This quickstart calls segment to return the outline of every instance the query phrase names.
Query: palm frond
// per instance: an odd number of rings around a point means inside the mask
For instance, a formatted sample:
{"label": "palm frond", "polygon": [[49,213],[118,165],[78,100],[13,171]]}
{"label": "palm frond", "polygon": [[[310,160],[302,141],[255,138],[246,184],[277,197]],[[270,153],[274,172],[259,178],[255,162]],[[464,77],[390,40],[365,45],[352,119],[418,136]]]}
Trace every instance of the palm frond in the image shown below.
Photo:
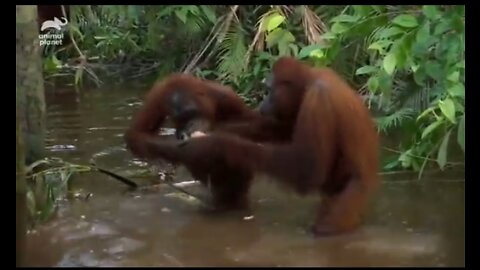
{"label": "palm frond", "polygon": [[406,120],[412,118],[414,114],[414,110],[410,108],[403,108],[389,115],[384,116],[376,118],[377,128],[380,132],[387,133],[390,129],[398,127]]}
{"label": "palm frond", "polygon": [[239,24],[234,24],[231,28],[225,35],[223,40],[219,46],[218,62],[217,63],[218,71],[222,74],[220,79],[225,80],[231,80],[236,81],[236,78],[242,74],[245,68],[245,54],[247,53],[247,49],[245,39],[245,34],[243,30]]}
{"label": "palm frond", "polygon": [[[205,52],[209,49],[209,53],[204,59],[206,61],[216,54],[222,55],[222,53],[218,53],[219,49],[222,49],[223,43],[225,39],[226,34],[231,27],[231,26],[235,16],[235,22],[240,23],[237,18],[235,13],[237,12],[239,5],[229,7],[231,11],[227,14],[216,20],[206,40],[202,46],[200,51],[196,53],[192,60],[182,70],[187,73],[191,72],[200,60]],[[204,13],[208,14],[207,13],[204,9]],[[213,15],[210,15],[211,18]]]}
{"label": "palm frond", "polygon": [[207,25],[205,20],[202,17],[198,16],[192,16],[188,18],[185,23],[185,28],[187,35],[193,35],[197,34],[203,30]]}
{"label": "palm frond", "polygon": [[207,50],[210,49],[210,53],[205,57],[205,61],[207,61],[213,54],[217,48],[214,47],[214,41],[216,41],[218,36],[223,28],[222,26],[223,26],[224,21],[218,20],[217,20],[210,32],[205,41],[202,45],[201,48],[190,61],[191,62],[186,63],[182,68],[183,72],[188,73],[190,73],[192,69],[196,66]]}
{"label": "palm frond", "polygon": [[188,36],[194,36],[204,30],[210,27],[211,22],[208,18],[206,14],[199,9],[200,8],[196,6],[186,5],[188,6],[183,6],[178,10],[176,12],[178,18],[184,23],[185,29],[185,34]]}
{"label": "palm frond", "polygon": [[293,13],[293,9],[287,5],[281,5],[277,6],[274,6],[274,9],[282,15],[282,16],[287,17],[291,14]]}
{"label": "palm frond", "polygon": [[303,5],[301,9],[303,14],[302,18],[302,22],[306,37],[309,44],[317,44],[323,42],[321,35],[327,31],[327,27],[325,24],[317,14],[307,6]]}
{"label": "palm frond", "polygon": [[430,87],[418,87],[413,81],[409,81],[404,77],[399,77],[394,80],[395,89],[392,96],[392,101],[396,107],[400,107],[411,108],[417,113],[421,112],[428,108],[429,104],[430,96]]}

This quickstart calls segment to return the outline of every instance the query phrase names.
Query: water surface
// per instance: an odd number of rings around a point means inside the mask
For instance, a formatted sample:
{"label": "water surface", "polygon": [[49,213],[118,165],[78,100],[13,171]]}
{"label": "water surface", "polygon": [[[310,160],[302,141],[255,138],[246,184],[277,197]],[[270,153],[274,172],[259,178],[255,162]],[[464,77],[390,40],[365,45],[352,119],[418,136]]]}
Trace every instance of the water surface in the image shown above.
{"label": "water surface", "polygon": [[[465,204],[464,175],[437,176],[421,180],[385,181],[362,228],[354,233],[341,236],[315,239],[305,232],[313,220],[317,199],[298,197],[264,179],[257,181],[252,190],[253,213],[208,214],[195,202],[176,197],[174,190],[165,186],[158,186],[147,191],[128,192],[124,185],[102,174],[85,174],[75,177],[72,183],[80,198],[62,201],[55,218],[29,232],[27,248],[28,264],[34,266],[465,266]],[[138,107],[138,99],[147,86],[136,85],[118,89],[84,90],[78,95],[71,91],[57,90],[48,94],[48,146],[51,154],[75,163],[87,164],[92,157],[99,165],[122,174],[128,174],[148,167],[134,159],[124,148],[122,137],[132,113]],[[186,171],[178,171],[175,181],[192,180]],[[150,185],[158,181],[156,177],[139,180],[142,185]],[[199,194],[206,192],[195,184],[186,188]],[[87,201],[81,197],[89,192],[93,195]]]}

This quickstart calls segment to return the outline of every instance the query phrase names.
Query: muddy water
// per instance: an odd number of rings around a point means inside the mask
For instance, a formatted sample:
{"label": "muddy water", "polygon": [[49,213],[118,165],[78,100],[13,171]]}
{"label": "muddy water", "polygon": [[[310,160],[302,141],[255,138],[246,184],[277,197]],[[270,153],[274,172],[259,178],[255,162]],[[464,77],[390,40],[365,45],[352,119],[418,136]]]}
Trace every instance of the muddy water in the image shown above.
{"label": "muddy water", "polygon": [[[75,199],[62,201],[55,217],[28,234],[28,263],[33,266],[465,266],[465,223],[464,184],[462,175],[449,179],[436,178],[419,181],[386,181],[376,198],[363,228],[349,235],[314,240],[305,230],[313,220],[315,198],[299,198],[266,181],[257,181],[252,191],[253,213],[235,213],[215,215],[204,212],[196,202],[175,197],[172,189],[165,187],[145,191],[127,192],[125,186],[101,174],[85,174],[75,178],[71,184],[79,194],[93,193],[89,200]],[[131,158],[124,148],[122,135],[140,92],[146,86],[131,86],[124,90],[112,89],[85,91],[78,95],[63,91],[48,95],[49,148],[52,154],[77,163],[88,163],[92,157],[101,165],[117,172],[127,174],[146,166]],[[184,171],[176,176],[177,181],[191,180]],[[185,188],[200,194],[205,191],[196,185]],[[141,180],[141,184],[151,184],[156,179]]]}

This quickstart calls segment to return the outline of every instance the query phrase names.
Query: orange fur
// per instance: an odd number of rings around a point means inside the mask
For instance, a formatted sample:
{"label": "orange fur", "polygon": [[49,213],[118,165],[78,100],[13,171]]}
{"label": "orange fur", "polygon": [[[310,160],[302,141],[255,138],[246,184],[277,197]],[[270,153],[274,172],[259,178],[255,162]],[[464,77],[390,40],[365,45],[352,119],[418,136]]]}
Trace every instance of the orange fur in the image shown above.
{"label": "orange fur", "polygon": [[300,194],[319,193],[326,197],[319,207],[313,230],[316,235],[337,234],[353,230],[361,224],[362,215],[366,210],[369,199],[378,186],[379,180],[377,176],[378,164],[378,136],[369,112],[356,92],[332,70],[327,68],[317,69],[307,66],[292,58],[280,58],[273,67],[272,98],[273,109],[269,111],[284,123],[291,123],[294,127],[292,141],[281,144],[270,144],[260,145],[254,142],[231,134],[216,132],[209,136],[193,138],[179,146],[153,139],[147,141],[150,156],[161,157],[184,164],[193,170],[199,167],[196,163],[201,158],[201,171],[207,174],[216,171],[218,167],[227,167],[246,173],[256,171],[265,173],[296,190]]}
{"label": "orange fur", "polygon": [[[178,107],[187,106],[187,102],[197,110],[197,114],[184,118],[173,118],[174,125],[177,130],[184,128],[190,121],[205,121],[208,129],[212,129],[217,125],[223,122],[238,120],[250,119],[255,116],[254,112],[250,110],[231,88],[210,81],[202,80],[193,76],[184,74],[173,74],[166,79],[160,82],[155,84],[145,97],[143,106],[135,115],[131,125],[125,135],[127,146],[134,154],[141,157],[145,154],[142,145],[143,137],[156,136],[159,128],[164,125],[167,118],[173,116],[176,109],[183,109]],[[174,97],[175,93],[179,95],[182,104],[169,105]]]}
{"label": "orange fur", "polygon": [[[275,120],[261,116],[256,112],[248,108],[232,89],[214,82],[199,79],[189,75],[181,74],[174,74],[152,87],[145,99],[143,106],[134,117],[131,125],[124,135],[128,150],[138,157],[155,159],[159,157],[151,154],[147,141],[158,139],[157,132],[168,116],[173,117],[173,122],[177,131],[192,128],[191,132],[195,137],[198,133],[214,130],[232,133],[248,138],[258,140],[287,140],[290,136],[289,130],[285,128]],[[239,170],[235,167],[219,165],[213,172],[203,171],[202,158],[198,157],[197,161],[189,169],[194,177],[212,188],[216,208],[244,208],[248,206],[247,197],[252,175],[250,171]],[[181,113],[189,108],[196,113]],[[202,122],[202,127],[198,127],[197,122]]]}

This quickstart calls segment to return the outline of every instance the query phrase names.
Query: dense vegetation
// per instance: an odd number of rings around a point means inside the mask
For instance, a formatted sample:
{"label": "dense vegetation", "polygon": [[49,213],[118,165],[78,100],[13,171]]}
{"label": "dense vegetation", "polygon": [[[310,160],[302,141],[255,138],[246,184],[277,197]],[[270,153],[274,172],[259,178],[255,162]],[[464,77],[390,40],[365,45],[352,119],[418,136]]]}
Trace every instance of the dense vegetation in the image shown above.
{"label": "dense vegetation", "polygon": [[78,85],[88,82],[99,84],[113,78],[145,78],[151,74],[158,78],[174,71],[188,71],[205,78],[219,80],[234,87],[250,103],[255,104],[263,95],[261,82],[276,58],[281,55],[291,55],[308,61],[317,66],[332,66],[357,88],[376,117],[379,131],[384,134],[400,134],[401,139],[384,159],[384,170],[391,170],[401,168],[422,172],[426,166],[436,165],[443,169],[452,162],[455,150],[464,151],[465,145],[465,6],[381,6],[377,5],[347,6],[174,6],[71,6],[71,19],[68,33],[75,43],[61,48],[44,47],[44,66],[47,78],[65,77]]}

